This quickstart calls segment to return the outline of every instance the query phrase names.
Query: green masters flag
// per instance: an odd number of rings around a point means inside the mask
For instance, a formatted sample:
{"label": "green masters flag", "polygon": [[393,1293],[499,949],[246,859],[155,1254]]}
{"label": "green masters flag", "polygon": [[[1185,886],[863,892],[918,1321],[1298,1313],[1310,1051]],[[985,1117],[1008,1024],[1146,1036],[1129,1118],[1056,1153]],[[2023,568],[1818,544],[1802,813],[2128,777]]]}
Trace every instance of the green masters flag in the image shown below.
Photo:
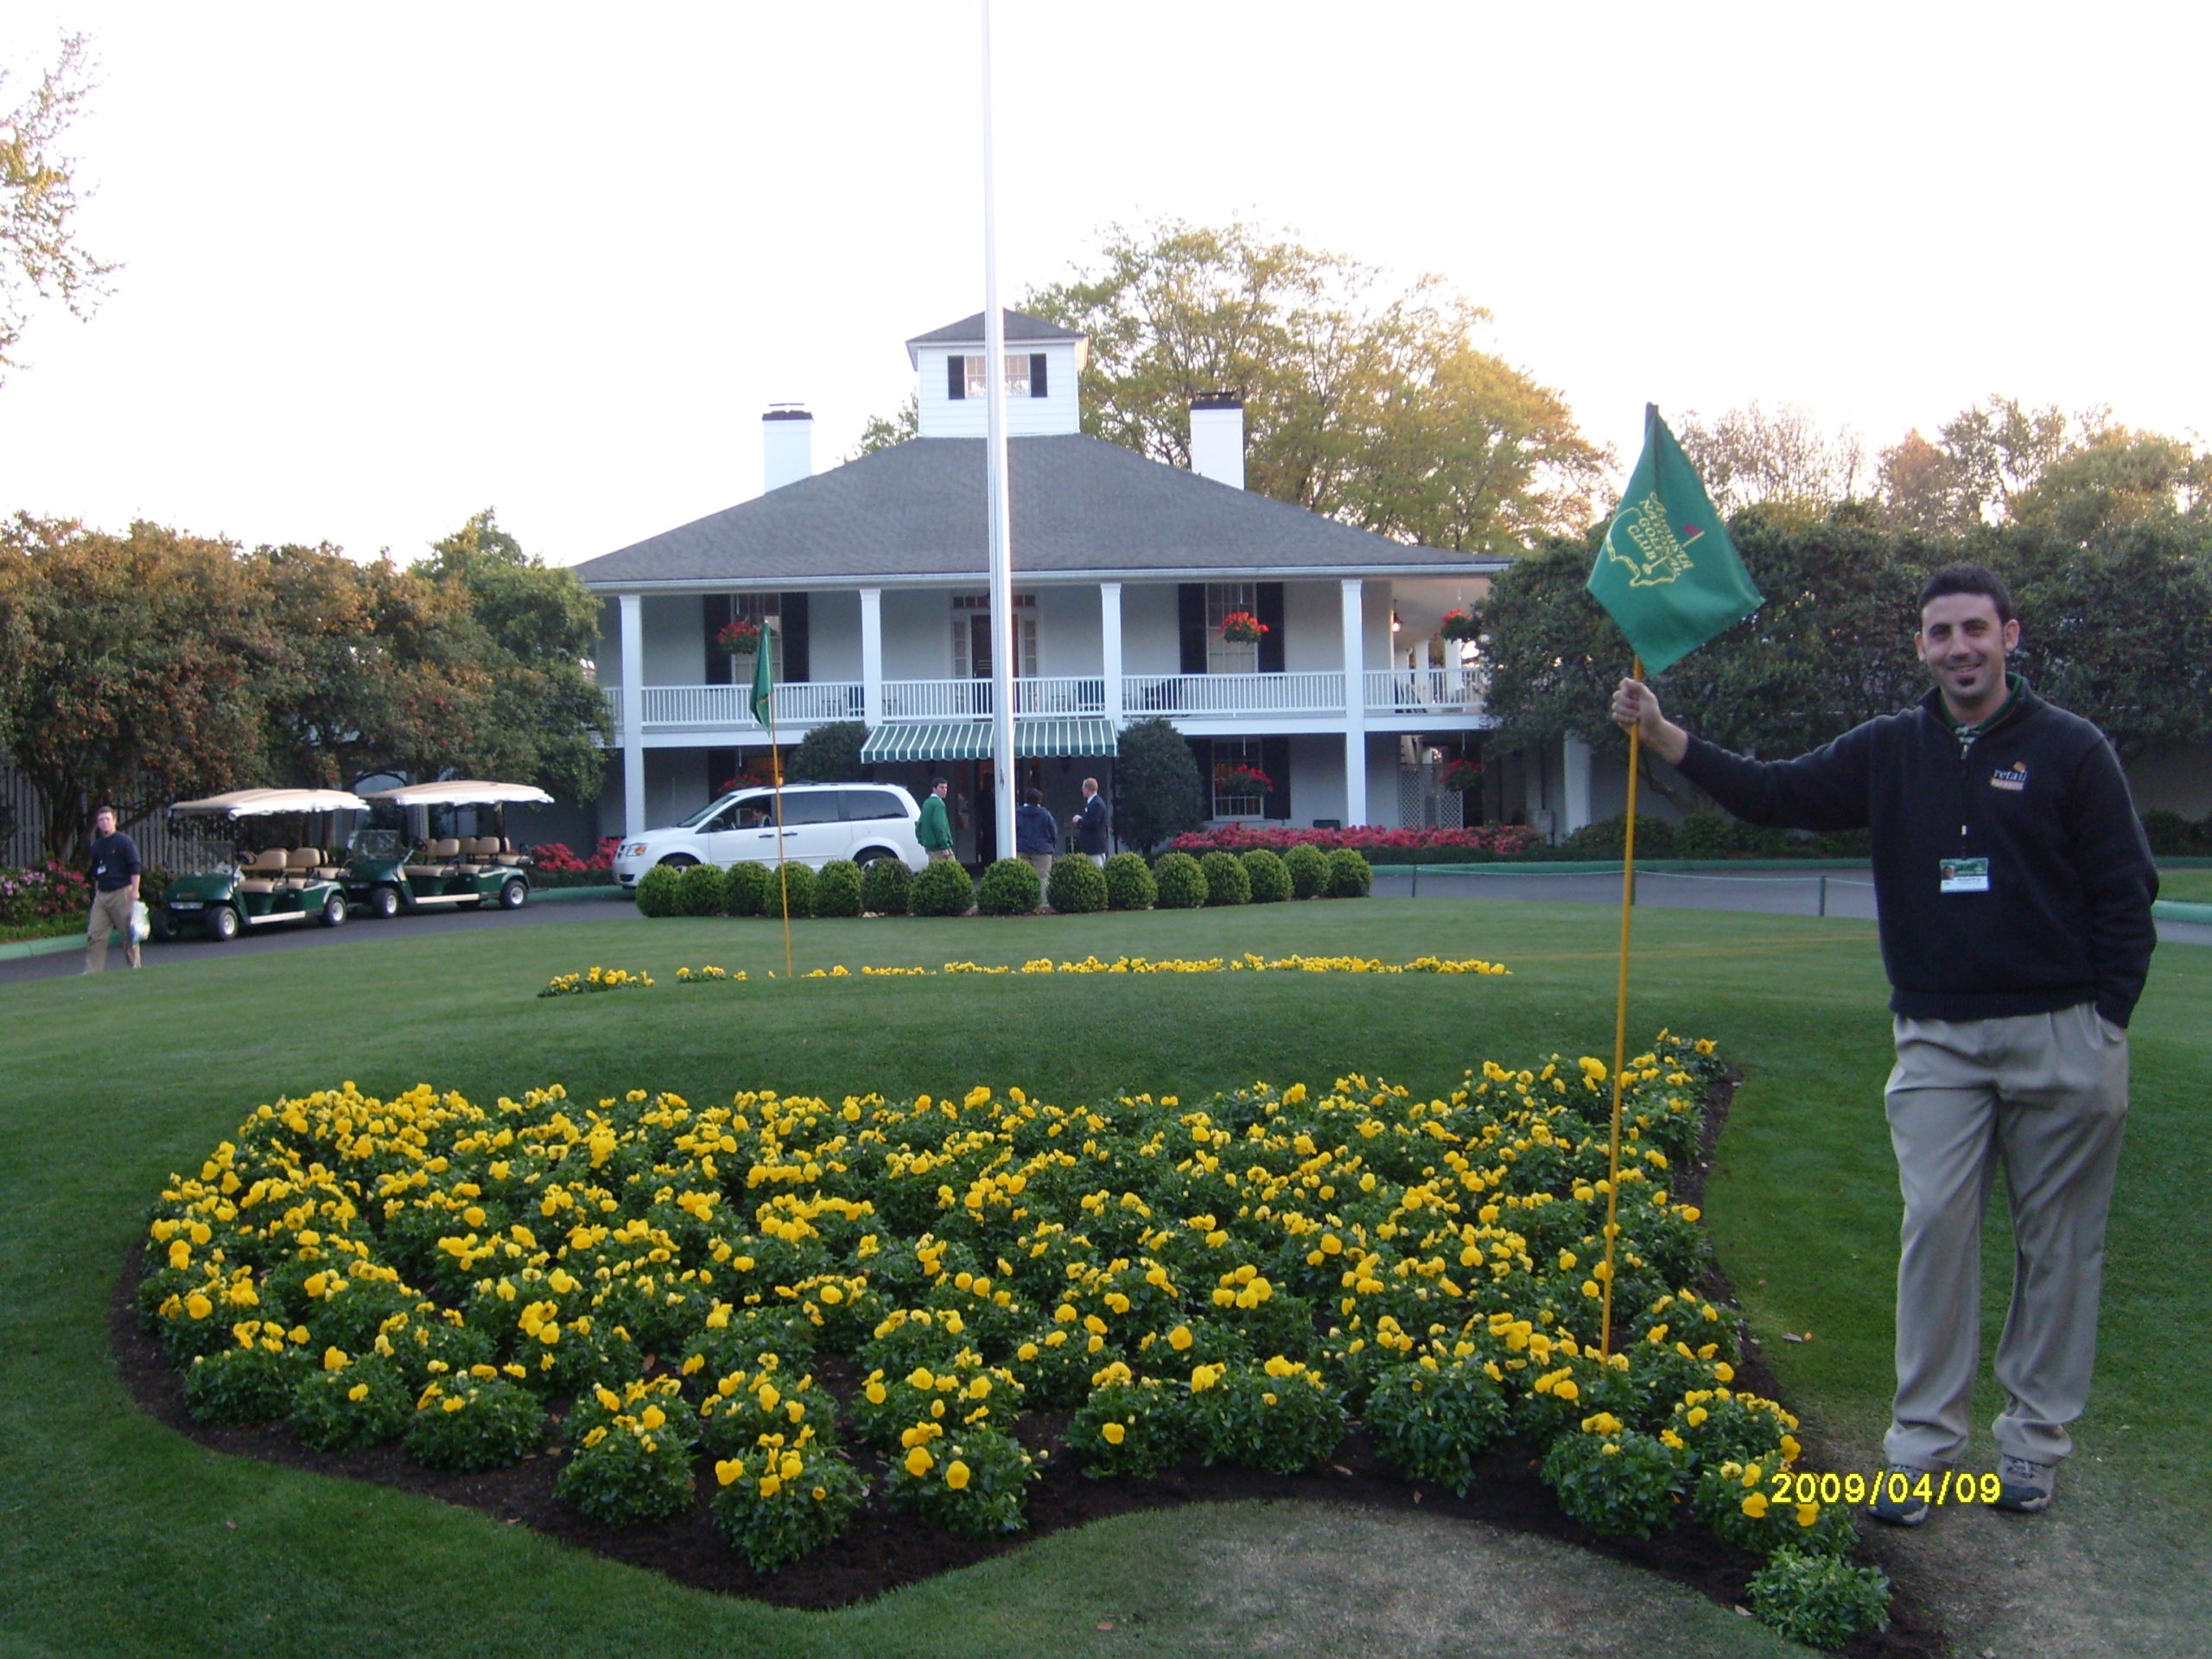
{"label": "green masters flag", "polygon": [[1693,467],[1653,406],[1647,405],[1644,447],[1586,587],[1620,626],[1647,673],[1659,674],[1764,603]]}
{"label": "green masters flag", "polygon": [[773,685],[772,659],[773,636],[764,623],[755,654],[755,666],[748,704],[755,720],[764,727],[772,726],[771,708]]}

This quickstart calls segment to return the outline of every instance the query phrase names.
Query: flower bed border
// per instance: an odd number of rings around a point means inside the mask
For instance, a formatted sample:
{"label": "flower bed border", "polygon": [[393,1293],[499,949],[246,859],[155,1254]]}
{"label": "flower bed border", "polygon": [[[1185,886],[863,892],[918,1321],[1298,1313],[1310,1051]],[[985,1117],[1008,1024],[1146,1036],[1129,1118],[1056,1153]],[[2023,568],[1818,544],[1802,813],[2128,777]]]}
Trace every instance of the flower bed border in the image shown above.
{"label": "flower bed border", "polygon": [[[1512,1438],[1484,1455],[1466,1497],[1402,1478],[1372,1457],[1365,1428],[1355,1426],[1323,1470],[1287,1478],[1190,1461],[1155,1478],[1089,1478],[1072,1459],[1044,1463],[1028,1497],[1028,1528],[1020,1534],[978,1541],[866,1510],[836,1542],[769,1575],[756,1574],[715,1530],[708,1516],[714,1483],[703,1479],[690,1510],[666,1522],[618,1529],[596,1525],[553,1495],[561,1461],[543,1456],[477,1475],[443,1473],[413,1463],[396,1444],[351,1453],[321,1453],[302,1446],[283,1422],[228,1428],[203,1426],[185,1410],[183,1379],[137,1319],[137,1289],[148,1264],[143,1243],[129,1251],[109,1301],[110,1345],[122,1383],[143,1411],[203,1447],[340,1478],[360,1479],[461,1505],[702,1590],[813,1611],[846,1606],[1008,1552],[1051,1533],[1122,1514],[1205,1503],[1294,1501],[1452,1516],[1574,1544],[1683,1585],[1723,1605],[1739,1606],[1761,1559],[1717,1540],[1684,1515],[1651,1540],[1594,1537],[1561,1512],[1523,1441]],[[1942,1659],[1949,1643],[1929,1609],[1904,1586],[1893,1584],[1887,1631],[1860,1637],[1840,1651],[1854,1659]],[[1732,1074],[1708,1088],[1699,1155],[1673,1171],[1676,1192],[1700,1204],[1738,1079]],[[1737,1370],[1741,1388],[1771,1399],[1780,1397],[1756,1339],[1746,1333]],[[1033,1447],[1061,1436],[1071,1413],[1039,1408],[1023,1413],[1021,1440]],[[1738,1304],[1717,1262],[1698,1288],[1725,1306]],[[1821,1463],[1819,1440],[1808,1433],[1806,1465]]]}

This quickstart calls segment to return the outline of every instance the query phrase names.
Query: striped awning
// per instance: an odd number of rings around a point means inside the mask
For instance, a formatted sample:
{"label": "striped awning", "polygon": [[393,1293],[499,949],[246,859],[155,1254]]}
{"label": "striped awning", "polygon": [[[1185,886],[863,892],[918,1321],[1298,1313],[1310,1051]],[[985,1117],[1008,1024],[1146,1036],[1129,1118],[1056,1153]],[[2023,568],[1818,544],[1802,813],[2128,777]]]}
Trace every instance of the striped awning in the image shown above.
{"label": "striped awning", "polygon": [[[989,721],[967,720],[950,721],[893,721],[874,728],[865,741],[860,757],[863,763],[990,759],[994,733]],[[1101,717],[1050,716],[1018,718],[1014,724],[1015,753],[1020,759],[1054,756],[1114,756],[1118,751],[1113,723]]]}

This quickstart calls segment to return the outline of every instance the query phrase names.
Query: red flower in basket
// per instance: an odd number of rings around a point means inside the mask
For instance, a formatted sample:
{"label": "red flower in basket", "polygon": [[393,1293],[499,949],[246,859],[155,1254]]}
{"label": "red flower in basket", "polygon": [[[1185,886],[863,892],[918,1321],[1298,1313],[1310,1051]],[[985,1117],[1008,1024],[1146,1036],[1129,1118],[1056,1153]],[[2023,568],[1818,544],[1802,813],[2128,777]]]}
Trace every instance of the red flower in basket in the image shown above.
{"label": "red flower in basket", "polygon": [[750,655],[757,651],[762,634],[762,626],[757,619],[741,616],[719,629],[716,638],[719,647],[730,655]]}
{"label": "red flower in basket", "polygon": [[1256,643],[1270,629],[1250,613],[1238,611],[1228,614],[1224,620],[1221,629],[1222,639],[1232,643]]}
{"label": "red flower in basket", "polygon": [[1445,639],[1455,641],[1471,640],[1477,637],[1478,625],[1474,613],[1469,609],[1462,607],[1447,611],[1442,618],[1440,631]]}
{"label": "red flower in basket", "polygon": [[1232,796],[1265,795],[1273,790],[1272,781],[1262,771],[1249,766],[1234,766],[1224,770],[1220,776],[1219,787],[1222,793]]}
{"label": "red flower in basket", "polygon": [[1446,790],[1457,791],[1471,790],[1480,786],[1484,770],[1481,761],[1462,758],[1452,761],[1445,768],[1442,777],[1442,785]]}

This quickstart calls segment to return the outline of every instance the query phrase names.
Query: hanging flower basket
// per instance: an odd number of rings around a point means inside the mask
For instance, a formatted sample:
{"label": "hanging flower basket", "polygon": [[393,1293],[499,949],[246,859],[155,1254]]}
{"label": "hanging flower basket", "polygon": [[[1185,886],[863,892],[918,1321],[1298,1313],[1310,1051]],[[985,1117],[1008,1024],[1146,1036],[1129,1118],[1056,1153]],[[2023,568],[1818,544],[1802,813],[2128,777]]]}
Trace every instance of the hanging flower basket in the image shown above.
{"label": "hanging flower basket", "polygon": [[1484,770],[1481,761],[1463,758],[1452,761],[1446,766],[1442,778],[1442,785],[1446,791],[1463,791],[1480,788]]}
{"label": "hanging flower basket", "polygon": [[725,626],[716,634],[717,645],[732,657],[753,655],[757,651],[763,633],[762,625],[756,618],[738,618]]}
{"label": "hanging flower basket", "polygon": [[1228,614],[1224,620],[1221,629],[1221,637],[1227,642],[1243,644],[1257,643],[1269,628],[1250,613],[1240,611]]}
{"label": "hanging flower basket", "polygon": [[1466,608],[1455,608],[1446,613],[1441,620],[1440,631],[1446,639],[1455,641],[1466,641],[1477,639],[1478,625],[1474,612]]}
{"label": "hanging flower basket", "polygon": [[1262,771],[1249,766],[1236,766],[1227,768],[1220,773],[1217,781],[1217,791],[1225,796],[1240,797],[1263,796],[1272,791],[1274,787],[1271,779]]}

